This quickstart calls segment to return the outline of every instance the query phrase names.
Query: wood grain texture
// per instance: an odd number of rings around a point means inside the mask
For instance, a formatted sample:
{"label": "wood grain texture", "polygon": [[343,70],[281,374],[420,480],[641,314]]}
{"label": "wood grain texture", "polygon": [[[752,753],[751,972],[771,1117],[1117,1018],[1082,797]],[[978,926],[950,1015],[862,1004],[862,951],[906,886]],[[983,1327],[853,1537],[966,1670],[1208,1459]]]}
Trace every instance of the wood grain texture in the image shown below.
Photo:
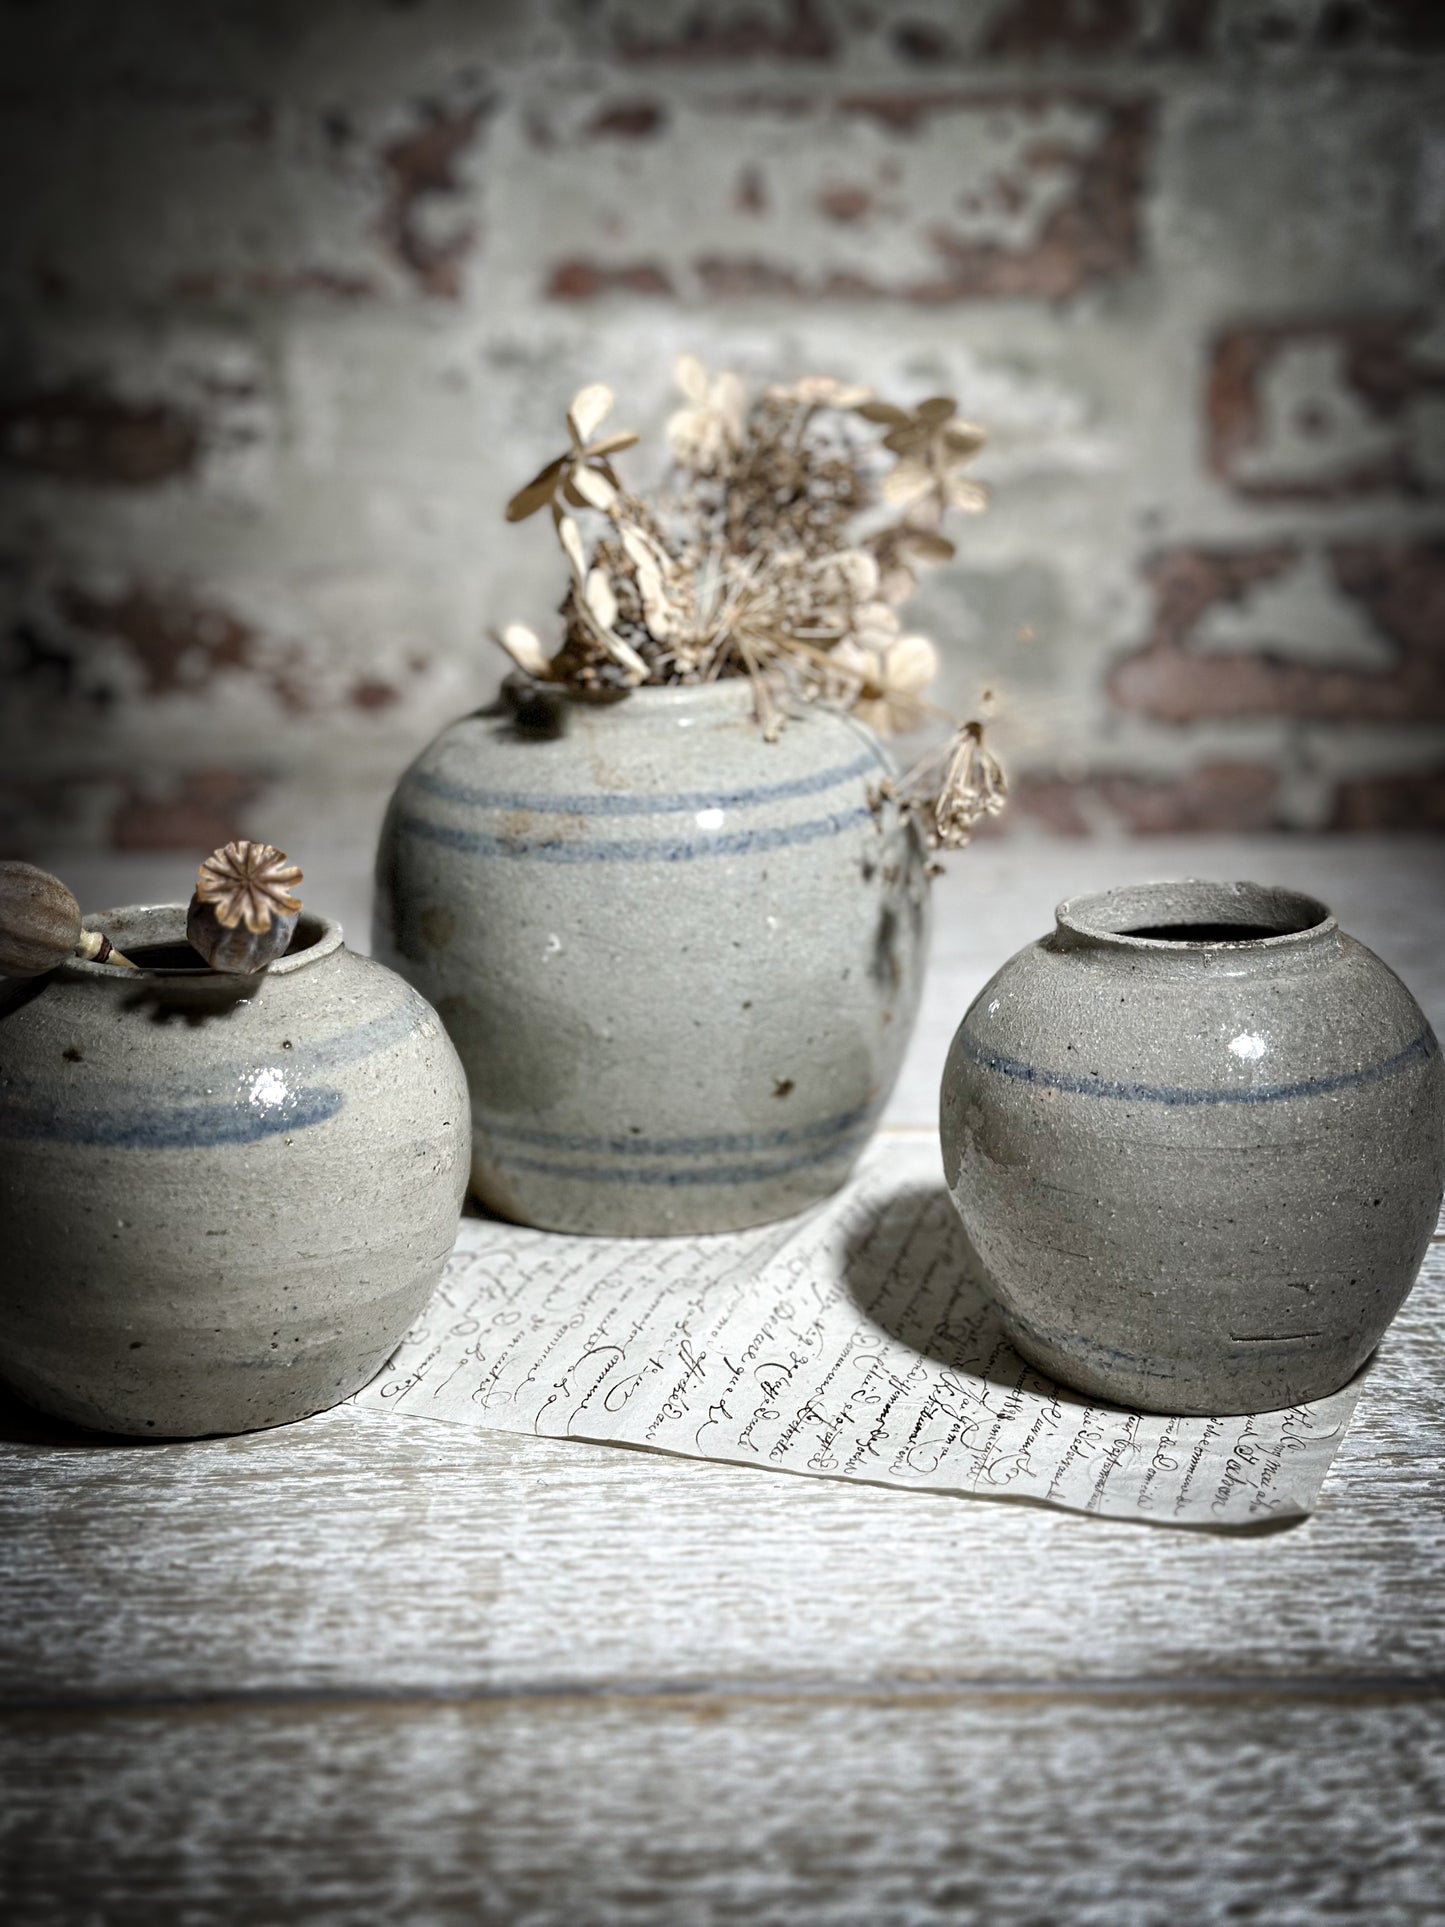
{"label": "wood grain texture", "polygon": [[1166,1678],[1177,1675],[1419,1674],[1445,1665],[1445,1476],[1439,1456],[1445,1400],[1437,1361],[1445,1350],[1445,1245],[1434,1245],[1422,1283],[1385,1344],[1314,1520],[1242,1539],[1072,1517],[1019,1503],[959,1500],[340,1411],[281,1431],[189,1445],[14,1445],[6,1452],[0,1570],[6,1622],[0,1693],[9,1702],[157,1694],[173,1698],[268,1691],[432,1690],[773,1680]]}
{"label": "wood grain texture", "polygon": [[943,1923],[1150,1927],[1255,1922],[1290,1927],[1350,1919],[1388,1927],[1434,1920],[1445,1830],[1445,1715],[1438,1704],[1213,1697],[1163,1703],[1139,1694],[1092,1700],[890,1698],[555,1699],[444,1706],[293,1708],[17,1723],[0,1737],[0,1792],[10,1925],[322,1921],[372,1927],[504,1922],[507,1927],[671,1927],[763,1922],[805,1927],[942,1927]]}
{"label": "wood grain texture", "polygon": [[[611,1922],[1093,1922],[1108,1927],[1214,1921],[1407,1923],[1439,1918],[1445,1795],[1445,1241],[1383,1347],[1313,1520],[1259,1537],[1221,1537],[421,1423],[407,1425],[347,1408],[273,1433],[183,1445],[97,1443],[9,1405],[0,1415],[0,1917],[11,1922]],[[1355,931],[1401,969],[1439,1025],[1445,1008],[1445,896],[1430,848],[1290,844],[1291,864],[1259,844],[1074,851],[1021,861],[1018,845],[973,852],[947,881],[922,1064],[1001,955],[1038,930],[1070,882],[1186,872],[1288,879],[1336,897]]]}

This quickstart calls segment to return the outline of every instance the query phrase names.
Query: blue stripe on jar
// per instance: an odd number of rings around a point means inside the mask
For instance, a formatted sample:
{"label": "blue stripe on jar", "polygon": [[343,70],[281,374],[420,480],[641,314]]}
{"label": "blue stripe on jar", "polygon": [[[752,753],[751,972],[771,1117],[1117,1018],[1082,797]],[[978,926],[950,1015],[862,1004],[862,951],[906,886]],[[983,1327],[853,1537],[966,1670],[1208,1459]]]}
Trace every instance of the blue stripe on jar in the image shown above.
{"label": "blue stripe on jar", "polygon": [[[228,1103],[207,1102],[204,1090],[180,1094],[158,1104],[134,1086],[74,1079],[69,1102],[58,1102],[50,1085],[43,1087],[8,1076],[0,1080],[0,1139],[16,1142],[47,1141],[125,1149],[173,1149],[256,1143],[279,1134],[295,1134],[331,1120],[344,1106],[341,1092],[322,1086],[296,1088],[290,1081],[309,1072],[322,1072],[378,1056],[412,1035],[429,1013],[419,997],[410,992],[389,1011],[349,1031],[283,1052],[278,1048],[261,1051],[245,1063],[208,1065],[204,1073],[209,1085],[224,1083],[235,1087],[238,1095]],[[255,1078],[273,1071],[286,1081],[285,1091],[273,1103],[255,1102]]]}
{"label": "blue stripe on jar", "polygon": [[1428,1025],[1411,1043],[1388,1059],[1365,1069],[1287,1084],[1241,1088],[1200,1088],[1157,1086],[1140,1082],[1083,1077],[1076,1073],[1048,1071],[985,1047],[963,1030],[958,1034],[958,1045],[974,1064],[1011,1079],[1082,1097],[1183,1107],[1261,1105],[1329,1095],[1344,1090],[1363,1088],[1388,1079],[1439,1054],[1439,1045]]}
{"label": "blue stripe on jar", "polygon": [[450,781],[432,772],[413,770],[406,779],[406,786],[418,788],[443,800],[471,807],[509,812],[581,815],[591,817],[648,815],[750,807],[819,793],[869,774],[888,775],[888,765],[871,752],[850,763],[783,782],[723,792],[700,792],[653,796],[612,792],[561,794],[481,789]]}
{"label": "blue stripe on jar", "polygon": [[0,1092],[0,1137],[19,1142],[53,1142],[129,1150],[199,1149],[225,1145],[251,1145],[279,1135],[290,1135],[329,1121],[341,1111],[345,1099],[339,1091],[319,1088],[290,1093],[274,1108],[249,1104],[139,1106],[129,1099],[122,1108],[91,1111],[54,1105],[34,1107]]}
{"label": "blue stripe on jar", "polygon": [[637,1135],[592,1136],[555,1132],[514,1123],[473,1110],[474,1127],[489,1139],[579,1155],[666,1157],[743,1155],[810,1144],[820,1139],[850,1137],[871,1128],[882,1107],[878,1101],[814,1123],[759,1132],[737,1132],[663,1138],[645,1138]]}
{"label": "blue stripe on jar", "polygon": [[622,841],[543,839],[497,836],[432,821],[401,810],[393,820],[399,832],[471,855],[572,864],[596,862],[681,862],[713,857],[748,856],[834,838],[875,820],[869,808],[860,808],[797,824],[759,828],[693,839],[645,839]]}

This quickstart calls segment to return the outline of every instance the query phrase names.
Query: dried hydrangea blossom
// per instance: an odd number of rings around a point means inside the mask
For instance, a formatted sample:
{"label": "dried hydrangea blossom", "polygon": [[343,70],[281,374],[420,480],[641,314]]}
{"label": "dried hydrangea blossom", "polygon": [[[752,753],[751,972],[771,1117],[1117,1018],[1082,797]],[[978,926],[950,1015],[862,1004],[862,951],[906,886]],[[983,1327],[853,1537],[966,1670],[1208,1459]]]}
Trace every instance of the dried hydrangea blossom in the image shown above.
{"label": "dried hydrangea blossom", "polygon": [[[789,701],[844,702],[881,733],[907,733],[937,714],[924,697],[939,660],[927,638],[902,634],[896,610],[914,592],[919,567],[952,559],[955,547],[941,529],[947,515],[985,507],[986,491],[961,472],[984,445],[984,431],[959,417],[951,397],[932,396],[910,411],[882,400],[863,386],[815,375],[749,397],[740,376],[710,373],[694,356],[682,356],[675,370],[685,403],[669,417],[666,433],[675,466],[666,487],[646,501],[627,490],[611,459],[639,439],[631,432],[598,437],[615,399],[601,383],[580,390],[567,413],[568,448],[511,499],[506,515],[518,521],[548,507],[572,577],[561,607],[563,641],[551,652],[534,630],[514,622],[496,637],[527,676],[604,696],[645,684],[691,683],[744,674],[753,682],[758,719],[771,739],[784,726]],[[1002,807],[1004,779],[975,722],[956,727],[931,796],[899,792],[934,842],[957,848],[976,822]],[[604,519],[589,549],[572,509]]]}
{"label": "dried hydrangea blossom", "polygon": [[187,939],[195,950],[217,970],[252,974],[284,954],[295,930],[302,902],[292,894],[292,887],[302,881],[302,871],[271,844],[236,840],[216,851],[201,864],[187,919]]}

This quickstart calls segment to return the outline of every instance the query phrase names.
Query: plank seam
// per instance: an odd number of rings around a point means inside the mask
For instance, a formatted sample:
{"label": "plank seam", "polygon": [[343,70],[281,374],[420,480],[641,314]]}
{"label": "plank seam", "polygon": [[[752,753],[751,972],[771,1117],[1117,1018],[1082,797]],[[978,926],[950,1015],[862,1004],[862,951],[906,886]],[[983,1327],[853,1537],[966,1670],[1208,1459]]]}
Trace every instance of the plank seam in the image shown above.
{"label": "plank seam", "polygon": [[345,1686],[332,1689],[299,1687],[193,1693],[78,1694],[0,1698],[0,1720],[37,1717],[121,1717],[153,1713],[291,1711],[339,1712],[368,1709],[415,1710],[535,1704],[653,1703],[668,1705],[727,1702],[898,1703],[1048,1701],[1128,1702],[1249,1700],[1351,1702],[1376,1701],[1430,1701],[1445,1699],[1445,1673],[1333,1674],[1109,1676],[1070,1679],[1035,1676],[765,1680],[756,1679],[533,1682],[491,1686]]}

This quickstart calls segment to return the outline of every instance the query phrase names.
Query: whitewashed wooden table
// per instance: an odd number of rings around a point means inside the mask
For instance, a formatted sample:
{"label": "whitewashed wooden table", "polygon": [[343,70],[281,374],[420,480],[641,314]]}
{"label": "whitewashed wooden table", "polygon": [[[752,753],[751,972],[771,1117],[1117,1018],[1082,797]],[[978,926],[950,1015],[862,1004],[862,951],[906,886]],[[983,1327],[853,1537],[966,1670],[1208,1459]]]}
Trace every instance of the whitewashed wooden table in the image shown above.
{"label": "whitewashed wooden table", "polygon": [[[1314,1519],[1272,1535],[1226,1538],[1074,1517],[1027,1505],[936,1497],[338,1411],[273,1433],[191,1444],[95,1444],[8,1405],[0,1425],[0,1920],[18,1923],[236,1922],[474,1923],[935,1923],[1425,1922],[1445,1919],[1445,1245],[1436,1242],[1424,1279],[1386,1342]],[[923,1025],[889,1121],[927,1126],[951,1027],[992,966],[1046,924],[1066,891],[1148,874],[1252,876],[1316,890],[1410,982],[1439,1029],[1445,1016],[1445,846],[1418,843],[1200,840],[1174,844],[993,844],[949,865]],[[90,903],[181,895],[175,860],[67,866]],[[365,933],[365,876],[312,859],[307,893]]]}

